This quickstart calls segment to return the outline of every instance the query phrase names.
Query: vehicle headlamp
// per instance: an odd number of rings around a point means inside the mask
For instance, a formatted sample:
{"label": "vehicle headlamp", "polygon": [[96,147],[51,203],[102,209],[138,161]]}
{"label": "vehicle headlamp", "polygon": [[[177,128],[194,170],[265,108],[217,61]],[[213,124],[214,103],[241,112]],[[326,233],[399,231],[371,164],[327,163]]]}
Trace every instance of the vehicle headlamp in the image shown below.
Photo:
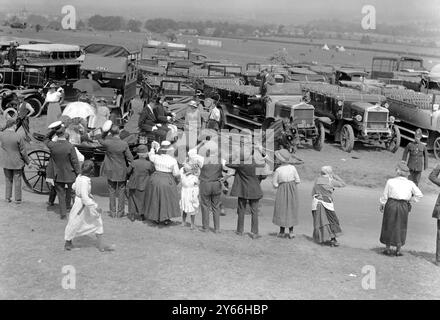
{"label": "vehicle headlamp", "polygon": [[337,102],[338,106],[343,106],[343,102],[341,101],[339,101]]}
{"label": "vehicle headlamp", "polygon": [[385,102],[384,107],[388,109],[389,108],[389,104],[387,102],[386,104]]}
{"label": "vehicle headlamp", "polygon": [[390,116],[389,119],[390,122],[393,123],[395,122],[395,117],[394,116]]}
{"label": "vehicle headlamp", "polygon": [[361,122],[362,120],[362,116],[360,115],[356,115],[355,118],[356,121]]}

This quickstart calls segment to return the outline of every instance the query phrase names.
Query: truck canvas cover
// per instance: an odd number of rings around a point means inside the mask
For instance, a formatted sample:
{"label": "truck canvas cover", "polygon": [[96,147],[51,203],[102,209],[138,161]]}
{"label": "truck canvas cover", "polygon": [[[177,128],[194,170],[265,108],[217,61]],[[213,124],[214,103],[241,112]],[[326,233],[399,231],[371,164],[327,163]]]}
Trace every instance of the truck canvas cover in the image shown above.
{"label": "truck canvas cover", "polygon": [[125,47],[113,45],[103,44],[90,44],[84,48],[84,53],[85,51],[86,55],[91,54],[104,57],[111,57],[115,58],[120,57],[127,57],[131,54],[130,53]]}

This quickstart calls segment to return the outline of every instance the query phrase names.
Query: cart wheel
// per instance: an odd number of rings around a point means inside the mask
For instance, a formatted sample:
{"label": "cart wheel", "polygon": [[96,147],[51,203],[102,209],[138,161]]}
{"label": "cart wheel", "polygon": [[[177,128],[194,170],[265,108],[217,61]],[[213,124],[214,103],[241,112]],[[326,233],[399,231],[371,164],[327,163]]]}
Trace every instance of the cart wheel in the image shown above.
{"label": "cart wheel", "polygon": [[347,152],[351,152],[353,150],[354,144],[354,139],[355,139],[353,130],[351,126],[352,125],[347,124],[343,126],[341,132],[341,146],[343,150]]}
{"label": "cart wheel", "polygon": [[29,118],[37,118],[41,115],[42,109],[42,105],[40,101],[38,99],[34,98],[31,98],[24,100],[29,103],[35,111],[35,113]]}
{"label": "cart wheel", "polygon": [[18,115],[18,114],[17,110],[11,107],[6,109],[3,112],[3,117],[6,119],[4,120],[11,119],[16,120]]}
{"label": "cart wheel", "polygon": [[322,122],[319,122],[317,125],[317,131],[318,135],[313,141],[313,146],[315,150],[320,151],[321,151],[324,144],[325,137],[325,133],[324,126]]}
{"label": "cart wheel", "polygon": [[391,139],[388,144],[387,148],[390,152],[394,153],[399,149],[401,141],[401,136],[399,128],[397,126],[393,125],[391,128],[392,132],[392,136]]}
{"label": "cart wheel", "polygon": [[25,166],[23,174],[23,179],[26,185],[34,192],[40,194],[49,194],[49,186],[46,180],[46,169],[49,161],[50,153],[44,150],[34,150],[28,154],[28,156],[30,163],[29,165]]}
{"label": "cart wheel", "polygon": [[436,138],[433,145],[433,149],[435,157],[438,160],[440,160],[440,136]]}

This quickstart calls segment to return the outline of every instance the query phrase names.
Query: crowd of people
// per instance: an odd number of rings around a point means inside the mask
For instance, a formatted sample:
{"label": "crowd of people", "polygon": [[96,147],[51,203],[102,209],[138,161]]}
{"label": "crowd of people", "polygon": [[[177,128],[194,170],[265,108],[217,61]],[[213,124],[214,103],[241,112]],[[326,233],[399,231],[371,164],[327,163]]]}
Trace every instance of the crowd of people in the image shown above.
{"label": "crowd of people", "polygon": [[[121,139],[120,126],[108,120],[101,124],[102,135],[97,140],[105,151],[102,173],[108,179],[109,205],[108,215],[113,218],[127,217],[132,221],[139,220],[156,224],[169,225],[173,219],[180,217],[185,227],[189,218],[191,229],[196,229],[195,217],[201,213],[202,225],[200,231],[210,232],[210,216],[213,216],[213,231],[220,234],[221,196],[228,178],[235,177],[229,196],[237,198],[237,221],[236,234],[242,236],[244,232],[244,222],[248,206],[251,217],[250,236],[254,239],[260,238],[259,225],[259,203],[263,196],[261,181],[267,178],[265,150],[261,147],[255,148],[243,144],[227,159],[223,159],[220,150],[218,109],[213,106],[207,120],[213,134],[204,137],[204,141],[195,145],[188,144],[183,162],[177,160],[175,142],[167,140],[173,114],[168,112],[164,101],[158,99],[155,105],[145,104],[139,120],[139,128],[147,134],[149,144],[141,144],[135,150],[135,158],[127,142]],[[47,169],[47,180],[53,184],[49,200],[51,205],[58,196],[60,217],[68,220],[65,232],[65,250],[74,248],[72,240],[77,236],[93,233],[97,236],[99,250],[104,251],[113,250],[102,241],[103,229],[102,212],[91,194],[91,178],[95,164],[84,158],[69,140],[69,134],[60,120],[49,125],[49,131],[44,140],[51,154]],[[379,202],[383,218],[380,240],[385,246],[384,255],[402,256],[401,248],[405,244],[409,212],[413,203],[417,202],[424,196],[418,187],[421,171],[428,167],[426,148],[421,142],[421,131],[417,129],[414,142],[409,143],[404,152],[402,161],[396,166],[396,177],[388,180]],[[298,185],[302,182],[295,166],[299,161],[287,149],[275,151],[275,169],[272,175],[272,184],[276,191],[272,223],[279,227],[278,238],[295,239],[294,228],[298,223],[299,204]],[[311,194],[313,225],[313,239],[318,243],[334,247],[339,245],[337,239],[342,231],[335,209],[333,192],[346,185],[342,178],[335,174],[330,166],[324,166],[317,175]],[[20,117],[16,120],[8,119],[5,128],[0,134],[3,165],[6,182],[5,198],[8,203],[12,201],[12,188],[15,184],[15,203],[21,203],[21,177],[24,166],[29,164],[25,139],[15,131],[23,122]],[[188,130],[201,128],[201,118],[195,101],[189,102],[191,116],[184,127]],[[439,186],[440,164],[432,172],[428,178]],[[438,229],[436,262],[440,265],[440,221]],[[440,195],[433,213],[433,218],[440,219]],[[393,253],[391,247],[397,248]]]}

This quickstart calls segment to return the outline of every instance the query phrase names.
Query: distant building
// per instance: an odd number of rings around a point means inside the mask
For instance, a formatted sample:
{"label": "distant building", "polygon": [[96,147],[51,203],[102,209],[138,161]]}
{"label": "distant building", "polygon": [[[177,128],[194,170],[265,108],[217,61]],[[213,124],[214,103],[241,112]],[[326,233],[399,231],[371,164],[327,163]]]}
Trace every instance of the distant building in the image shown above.
{"label": "distant building", "polygon": [[216,28],[209,27],[204,29],[204,34],[207,36],[213,36],[214,32],[215,32]]}
{"label": "distant building", "polygon": [[179,28],[178,33],[185,35],[198,35],[198,30],[196,29],[180,29]]}

